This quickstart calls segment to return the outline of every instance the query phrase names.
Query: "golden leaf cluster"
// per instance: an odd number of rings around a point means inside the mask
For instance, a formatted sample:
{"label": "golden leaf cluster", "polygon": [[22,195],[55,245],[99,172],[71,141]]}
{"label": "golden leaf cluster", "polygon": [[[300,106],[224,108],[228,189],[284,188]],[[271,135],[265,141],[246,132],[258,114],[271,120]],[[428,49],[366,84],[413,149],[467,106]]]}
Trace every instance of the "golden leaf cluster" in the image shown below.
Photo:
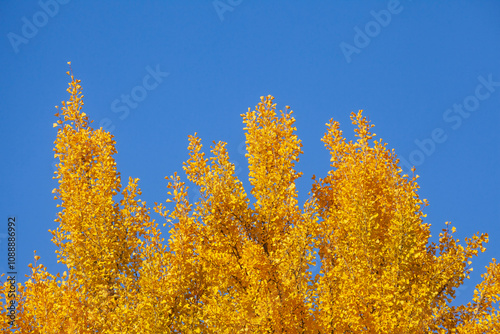
{"label": "golden leaf cluster", "polygon": [[[472,302],[466,305],[451,306],[456,290],[472,272],[471,258],[484,250],[487,234],[478,234],[461,244],[453,235],[455,228],[447,221],[437,243],[430,242],[430,225],[423,222],[426,201],[419,198],[417,176],[403,175],[396,156],[371,130],[373,126],[360,111],[351,115],[357,139],[347,143],[337,122],[329,121],[323,141],[330,154],[330,170],[327,175],[314,181],[308,201],[299,206],[296,180],[302,175],[294,168],[303,146],[295,133],[293,112],[289,109],[277,112],[272,96],[262,97],[255,109],[243,115],[251,191],[247,194],[230,161],[225,142],[213,143],[210,158],[205,157],[201,140],[196,134],[189,137],[189,158],[183,166],[188,181],[200,188],[200,197],[195,201],[188,200],[188,184],[177,174],[168,177],[167,205],[155,203],[154,209],[171,227],[167,242],[141,196],[138,180],[130,178],[124,187],[114,159],[115,143],[110,133],[93,128],[82,108],[83,104],[80,82],[69,72],[71,79],[68,90],[70,97],[56,115],[57,137],[54,150],[59,162],[54,177],[59,184],[54,193],[61,209],[56,220],[59,225],[52,233],[59,261],[68,267],[63,274],[51,275],[36,257],[27,282],[19,285],[16,300],[18,307],[14,327],[8,325],[8,282],[1,286],[1,329],[22,333],[494,333],[500,332],[498,304],[500,293],[500,268],[494,258],[476,289]],[[319,274],[312,276],[315,265],[320,267]]]}

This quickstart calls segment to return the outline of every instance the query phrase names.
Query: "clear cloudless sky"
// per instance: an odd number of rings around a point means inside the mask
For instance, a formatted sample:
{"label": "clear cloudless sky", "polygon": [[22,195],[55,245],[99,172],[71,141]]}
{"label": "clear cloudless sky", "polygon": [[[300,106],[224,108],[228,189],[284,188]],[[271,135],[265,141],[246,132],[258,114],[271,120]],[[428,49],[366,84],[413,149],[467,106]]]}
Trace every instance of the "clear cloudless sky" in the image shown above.
{"label": "clear cloudless sky", "polygon": [[403,159],[405,172],[413,164],[419,177],[420,196],[430,202],[425,221],[431,223],[434,241],[447,220],[457,227],[456,237],[461,240],[479,231],[489,233],[490,239],[486,252],[473,260],[474,274],[458,292],[457,302],[464,303],[471,299],[474,289],[491,258],[500,256],[499,204],[500,102],[500,1],[492,1],[289,1],[222,0],[218,1],[94,1],[60,0],[0,1],[0,135],[4,157],[0,169],[0,272],[7,272],[7,218],[14,215],[18,220],[17,281],[24,281],[35,249],[51,273],[65,270],[57,261],[49,229],[55,229],[56,203],[51,192],[58,184],[52,178],[54,170],[53,145],[56,136],[54,106],[67,99],[67,62],[71,61],[75,76],[82,80],[86,113],[96,122],[92,126],[111,130],[117,142],[117,163],[123,179],[139,177],[144,199],[151,206],[166,199],[166,176],[178,171],[183,176],[182,162],[187,160],[187,136],[196,132],[201,136],[207,154],[212,141],[226,141],[231,159],[248,192],[247,164],[244,154],[244,135],[241,114],[254,107],[264,95],[274,95],[279,110],[288,105],[295,111],[297,133],[303,142],[303,154],[297,168],[305,174],[297,183],[301,204],[307,198],[312,176],[324,177],[329,169],[329,155],[320,140],[330,118],[337,120],[348,139],[354,136],[348,114],[361,108],[375,125],[374,132]]}

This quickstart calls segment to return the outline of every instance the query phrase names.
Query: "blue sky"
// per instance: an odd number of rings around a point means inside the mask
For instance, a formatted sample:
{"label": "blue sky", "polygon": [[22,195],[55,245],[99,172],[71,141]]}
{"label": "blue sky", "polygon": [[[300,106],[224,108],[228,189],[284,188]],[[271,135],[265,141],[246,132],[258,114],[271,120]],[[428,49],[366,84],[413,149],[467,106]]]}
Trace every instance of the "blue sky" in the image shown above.
{"label": "blue sky", "polygon": [[1,1],[0,6],[0,93],[0,133],[4,156],[1,171],[0,211],[4,222],[0,226],[0,272],[7,272],[5,236],[8,216],[16,216],[18,220],[18,280],[24,280],[35,249],[51,272],[64,270],[56,261],[55,249],[47,229],[55,229],[56,202],[51,192],[57,183],[53,180],[54,106],[67,99],[67,61],[71,61],[75,76],[82,80],[86,113],[95,120],[94,127],[102,126],[112,131],[117,142],[117,163],[123,179],[139,177],[144,199],[151,206],[166,199],[166,176],[182,170],[182,162],[187,160],[187,135],[198,132],[207,150],[213,140],[227,142],[231,159],[237,166],[238,175],[248,187],[241,114],[258,104],[260,96],[272,94],[280,110],[289,105],[293,109],[304,152],[297,167],[305,174],[297,183],[302,203],[310,190],[312,174],[323,177],[329,169],[329,156],[320,139],[326,130],[325,124],[331,117],[340,122],[346,136],[354,137],[348,114],[361,108],[375,125],[374,132],[406,162],[404,168],[414,164],[420,177],[420,197],[429,199],[426,222],[431,223],[433,235],[437,236],[446,221],[452,221],[460,241],[478,231],[490,233],[487,252],[474,259],[474,275],[459,291],[458,302],[470,301],[474,289],[491,258],[500,256],[499,206],[500,202],[498,162],[500,150],[500,2],[432,1],[253,1],[245,0],[145,2],[111,1],[42,0],[38,1]]}

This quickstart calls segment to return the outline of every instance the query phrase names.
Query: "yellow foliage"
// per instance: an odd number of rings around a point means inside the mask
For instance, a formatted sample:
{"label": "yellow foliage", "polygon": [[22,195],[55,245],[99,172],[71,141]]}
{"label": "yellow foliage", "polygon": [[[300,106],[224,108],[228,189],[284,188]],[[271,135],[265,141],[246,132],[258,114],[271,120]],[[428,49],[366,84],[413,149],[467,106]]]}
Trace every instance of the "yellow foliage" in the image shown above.
{"label": "yellow foliage", "polygon": [[[59,226],[52,234],[59,260],[69,268],[62,276],[49,274],[36,256],[29,280],[17,289],[18,314],[12,329],[15,333],[395,333],[492,333],[500,331],[499,297],[500,269],[494,258],[476,291],[473,301],[467,305],[451,306],[456,290],[472,271],[470,259],[483,251],[488,239],[487,234],[475,235],[462,245],[453,237],[455,230],[448,221],[436,244],[430,242],[430,225],[423,222],[423,209],[428,203],[418,197],[417,176],[403,175],[395,153],[371,132],[372,126],[360,111],[350,115],[358,140],[346,142],[338,123],[331,120],[322,139],[331,156],[331,169],[325,177],[314,181],[309,199],[300,207],[295,182],[302,174],[294,169],[303,148],[296,134],[291,110],[277,112],[272,96],[262,97],[255,109],[243,115],[252,200],[248,196],[229,159],[226,143],[220,142],[211,147],[212,156],[206,159],[199,136],[189,136],[189,158],[183,167],[188,180],[200,188],[200,198],[194,203],[187,196],[188,185],[176,173],[168,178],[168,202],[174,203],[172,212],[156,202],[154,209],[171,224],[170,239],[165,243],[157,223],[150,216],[150,209],[140,199],[139,179],[130,178],[123,189],[113,156],[116,152],[113,135],[100,129],[93,129],[86,114],[81,111],[83,104],[80,81],[70,74],[69,101],[63,102],[54,127],[58,130],[54,151],[59,162],[55,178],[60,185],[53,191],[61,209],[57,219]],[[1,286],[1,330],[9,330],[7,282]],[[319,255],[320,274],[313,277],[312,272]]]}

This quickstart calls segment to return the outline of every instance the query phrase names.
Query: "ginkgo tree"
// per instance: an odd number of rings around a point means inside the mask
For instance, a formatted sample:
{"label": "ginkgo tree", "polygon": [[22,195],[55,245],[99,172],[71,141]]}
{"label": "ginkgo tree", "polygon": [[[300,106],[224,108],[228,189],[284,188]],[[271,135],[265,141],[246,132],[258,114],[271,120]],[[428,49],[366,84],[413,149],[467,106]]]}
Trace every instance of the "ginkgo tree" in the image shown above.
{"label": "ginkgo tree", "polygon": [[[250,194],[246,192],[229,158],[225,142],[215,143],[207,159],[198,135],[189,136],[189,159],[184,163],[185,181],[177,174],[167,177],[167,204],[155,204],[154,209],[171,228],[166,242],[149,208],[140,198],[139,180],[129,178],[124,186],[113,156],[116,152],[113,136],[102,129],[94,129],[84,111],[80,81],[69,72],[71,79],[68,90],[70,97],[56,114],[57,137],[54,150],[58,163],[55,178],[59,185],[53,192],[60,208],[52,240],[58,246],[57,257],[68,269],[62,274],[50,274],[36,256],[27,281],[19,286],[13,301],[9,293],[9,281],[0,286],[3,295],[0,328],[18,333],[429,333],[500,333],[498,305],[500,280],[499,266],[493,258],[476,290],[472,301],[466,305],[451,306],[456,291],[472,271],[471,258],[485,250],[488,234],[476,234],[461,244],[453,235],[455,228],[447,221],[437,243],[430,241],[430,225],[424,222],[426,201],[418,197],[417,175],[404,176],[395,152],[380,140],[376,140],[371,125],[361,111],[350,114],[357,140],[347,142],[337,122],[330,120],[322,140],[330,154],[330,171],[323,177],[314,180],[308,201],[299,206],[296,180],[302,175],[294,167],[302,151],[290,108],[277,112],[272,96],[262,97],[255,110],[243,114],[249,174]],[[193,202],[188,197],[186,180],[200,188],[200,196]],[[11,322],[7,308],[12,301],[18,306],[15,321]],[[313,275],[315,266],[319,267],[319,274]]]}

